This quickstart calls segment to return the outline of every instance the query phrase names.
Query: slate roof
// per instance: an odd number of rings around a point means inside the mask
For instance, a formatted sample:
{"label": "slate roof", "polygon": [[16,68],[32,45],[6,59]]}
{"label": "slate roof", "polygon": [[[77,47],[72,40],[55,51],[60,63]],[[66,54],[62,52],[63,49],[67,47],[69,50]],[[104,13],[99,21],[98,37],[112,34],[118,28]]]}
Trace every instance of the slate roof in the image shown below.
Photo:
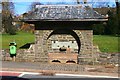
{"label": "slate roof", "polygon": [[92,5],[85,4],[87,5],[83,4],[85,5],[37,5],[35,11],[31,11],[33,12],[24,17],[24,20],[70,20],[77,19],[75,20],[80,19],[82,19],[80,20],[85,19],[105,19],[106,17],[100,14],[93,10],[94,9],[90,6]]}

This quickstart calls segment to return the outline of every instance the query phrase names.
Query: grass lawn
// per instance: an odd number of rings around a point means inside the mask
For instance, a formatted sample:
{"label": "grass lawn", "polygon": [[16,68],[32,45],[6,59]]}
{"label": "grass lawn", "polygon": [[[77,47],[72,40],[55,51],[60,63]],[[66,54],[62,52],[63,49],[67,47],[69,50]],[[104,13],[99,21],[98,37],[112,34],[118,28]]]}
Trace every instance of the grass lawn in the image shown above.
{"label": "grass lawn", "polygon": [[[9,42],[16,40],[14,41],[17,43],[18,47],[16,48],[18,48],[23,45],[27,43],[34,42],[35,41],[35,37],[34,34],[30,33],[22,32],[18,32],[17,35],[14,35],[2,34],[2,48],[5,49],[9,49]],[[94,35],[93,42],[94,40],[94,45],[98,45],[101,51],[104,52],[118,52],[118,37],[110,36],[96,35]]]}
{"label": "grass lawn", "polygon": [[105,35],[94,35],[93,42],[94,40],[94,45],[98,45],[100,50],[100,51],[105,52],[119,52],[118,49],[118,37],[111,36]]}
{"label": "grass lawn", "polygon": [[17,35],[16,35],[2,34],[2,48],[5,49],[9,49],[9,43],[13,41],[15,41],[17,44],[17,48],[21,47],[22,46],[27,43],[34,42],[35,41],[35,37],[34,34],[25,32],[17,32]]}

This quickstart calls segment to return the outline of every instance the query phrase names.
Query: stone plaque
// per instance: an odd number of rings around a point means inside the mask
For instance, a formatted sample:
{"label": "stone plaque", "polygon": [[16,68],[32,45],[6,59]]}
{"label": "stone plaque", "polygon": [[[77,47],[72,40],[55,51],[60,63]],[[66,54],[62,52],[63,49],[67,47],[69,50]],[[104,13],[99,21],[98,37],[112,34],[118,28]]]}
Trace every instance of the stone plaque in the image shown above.
{"label": "stone plaque", "polygon": [[59,49],[59,48],[64,46],[65,47],[71,46],[69,47],[73,49],[78,49],[78,46],[76,41],[52,41],[52,49]]}

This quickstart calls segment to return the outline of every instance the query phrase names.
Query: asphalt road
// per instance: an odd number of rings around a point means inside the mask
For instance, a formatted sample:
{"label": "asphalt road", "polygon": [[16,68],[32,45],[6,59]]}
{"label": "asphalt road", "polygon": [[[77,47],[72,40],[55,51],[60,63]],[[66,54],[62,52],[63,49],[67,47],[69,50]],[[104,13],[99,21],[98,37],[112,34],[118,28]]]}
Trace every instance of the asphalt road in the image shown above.
{"label": "asphalt road", "polygon": [[[30,76],[35,78],[26,78],[13,76],[3,76],[1,80],[120,80],[117,78],[82,78],[78,77],[80,78],[70,77],[64,77],[64,76],[60,78],[59,77],[55,77],[54,76],[52,77],[47,77],[49,76],[44,77],[46,76],[42,77],[44,76],[38,76],[40,77],[36,76]],[[31,75],[26,75],[27,77]],[[1,78],[1,77],[0,76],[0,78]]]}
{"label": "asphalt road", "polygon": [[42,75],[38,73],[23,72],[15,72],[7,71],[9,72],[5,71],[6,72],[2,71],[1,70],[0,75],[1,80],[57,80],[55,79],[60,80],[118,80],[118,78],[113,78],[105,77],[107,78],[103,77],[98,77],[100,78],[93,76],[86,76],[88,75],[84,76],[77,76],[65,75],[61,75],[47,76]]}
{"label": "asphalt road", "polygon": [[118,78],[95,78],[91,77],[93,78],[87,77],[79,76],[81,77],[75,76],[45,76],[35,75],[31,75],[27,74],[27,75],[22,76],[22,78],[26,78],[32,80],[57,80],[55,79],[60,80],[118,80]]}

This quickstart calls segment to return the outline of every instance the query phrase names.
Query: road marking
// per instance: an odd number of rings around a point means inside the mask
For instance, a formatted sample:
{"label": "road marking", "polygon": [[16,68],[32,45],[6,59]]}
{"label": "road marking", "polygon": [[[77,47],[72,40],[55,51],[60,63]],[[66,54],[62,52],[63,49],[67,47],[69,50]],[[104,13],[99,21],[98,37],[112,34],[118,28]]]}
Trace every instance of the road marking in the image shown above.
{"label": "road marking", "polygon": [[17,77],[21,77],[27,74],[36,75],[40,75],[40,73],[36,73],[30,72],[22,72],[22,74]]}
{"label": "road marking", "polygon": [[72,74],[54,74],[57,76],[68,76],[81,77],[85,77],[98,78],[117,78],[119,77],[109,76],[104,76],[92,75],[84,75]]}
{"label": "road marking", "polygon": [[25,74],[38,75],[41,73],[28,72],[24,72],[12,71],[0,71],[0,73],[9,73],[13,74],[11,73],[16,74],[20,74],[16,76],[21,77],[25,75]]}
{"label": "road marking", "polygon": [[[73,74],[60,74],[56,73],[55,76],[67,76],[80,77],[86,77],[91,78],[89,77],[94,78],[118,78],[120,77],[114,76],[107,76],[93,75],[87,75]],[[13,73],[17,73],[21,74],[17,76],[20,77],[21,77],[27,74],[36,75],[41,75],[42,73],[29,72],[25,72],[11,71],[0,71],[0,73],[3,72]]]}
{"label": "road marking", "polygon": [[23,73],[18,76],[19,77],[21,77],[25,75],[24,73]]}
{"label": "road marking", "polygon": [[11,72],[0,72],[0,76],[18,76],[22,73]]}

